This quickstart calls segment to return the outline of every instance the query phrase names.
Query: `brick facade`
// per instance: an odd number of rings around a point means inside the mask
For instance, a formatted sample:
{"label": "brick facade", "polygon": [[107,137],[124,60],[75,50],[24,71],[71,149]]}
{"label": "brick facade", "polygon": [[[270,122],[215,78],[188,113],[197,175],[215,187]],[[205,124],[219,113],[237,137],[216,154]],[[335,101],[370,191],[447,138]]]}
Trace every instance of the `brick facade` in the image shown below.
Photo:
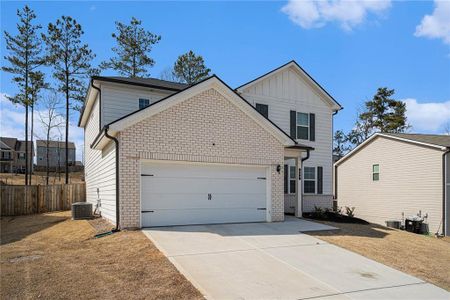
{"label": "brick facade", "polygon": [[122,228],[140,227],[140,160],[145,159],[221,163],[259,165],[270,166],[272,206],[270,210],[272,221],[284,221],[284,213],[283,168],[279,174],[276,170],[276,166],[284,164],[284,147],[280,142],[214,89],[209,89],[166,110],[144,120],[122,131],[119,136],[120,150],[120,218]]}

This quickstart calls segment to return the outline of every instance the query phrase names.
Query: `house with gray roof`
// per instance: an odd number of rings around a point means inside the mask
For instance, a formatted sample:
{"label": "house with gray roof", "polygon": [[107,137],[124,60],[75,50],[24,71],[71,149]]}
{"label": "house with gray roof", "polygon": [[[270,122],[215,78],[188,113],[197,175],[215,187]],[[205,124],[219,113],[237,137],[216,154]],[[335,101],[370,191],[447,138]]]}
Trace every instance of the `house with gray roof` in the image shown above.
{"label": "house with gray roof", "polygon": [[332,132],[333,116],[343,107],[302,68],[294,60],[233,89],[215,74],[193,85],[183,84],[151,78],[92,77],[79,122],[85,133],[84,156],[87,201],[94,205],[103,217],[115,223],[118,228],[132,228],[177,225],[248,222],[268,222],[283,221],[285,213],[299,216],[317,206],[331,208],[333,199],[332,190]]}
{"label": "house with gray roof", "polygon": [[[19,140],[17,138],[7,137],[0,137],[0,173],[23,173],[25,170],[26,161],[25,156],[25,141]],[[32,142],[28,140],[28,151],[32,161],[34,154],[34,146]],[[32,163],[30,163],[32,169]]]}
{"label": "house with gray roof", "polygon": [[450,136],[444,135],[394,133],[376,133],[335,163],[335,196],[340,207],[355,207],[355,215],[370,222],[385,225],[385,221],[395,220],[403,222],[408,218],[418,216],[424,220],[425,228],[431,234],[450,235],[450,226],[449,222],[450,210]]}

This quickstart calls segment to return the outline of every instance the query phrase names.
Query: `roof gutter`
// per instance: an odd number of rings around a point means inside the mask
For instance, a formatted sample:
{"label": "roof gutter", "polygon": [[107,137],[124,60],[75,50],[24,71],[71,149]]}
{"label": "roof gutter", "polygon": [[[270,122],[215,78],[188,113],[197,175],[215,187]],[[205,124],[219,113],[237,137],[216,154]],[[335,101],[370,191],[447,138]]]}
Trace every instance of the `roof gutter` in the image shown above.
{"label": "roof gutter", "polygon": [[448,149],[443,153],[442,158],[442,186],[443,190],[442,215],[442,235],[447,235],[446,228],[447,230],[446,221],[449,222],[448,217],[450,216],[446,216],[447,204],[446,205],[447,199],[446,194],[450,192],[448,191],[447,186],[447,178],[450,174],[446,174],[446,164],[450,163],[449,162],[448,159],[448,155],[450,152],[450,148],[446,148]]}
{"label": "roof gutter", "polygon": [[120,192],[119,185],[119,143],[118,139],[108,134],[109,126],[105,126],[105,136],[113,141],[114,140],[116,153],[115,154],[116,174],[115,179],[116,191],[116,228],[112,232],[116,232],[120,231],[120,226],[119,222],[120,222],[119,197],[119,190]]}
{"label": "roof gutter", "polygon": [[93,88],[98,91],[99,97],[99,129],[100,131],[102,130],[101,123],[102,125],[101,118],[102,113],[101,106],[102,102],[101,89],[98,87],[94,85],[94,78],[91,78],[91,84],[92,88]]}

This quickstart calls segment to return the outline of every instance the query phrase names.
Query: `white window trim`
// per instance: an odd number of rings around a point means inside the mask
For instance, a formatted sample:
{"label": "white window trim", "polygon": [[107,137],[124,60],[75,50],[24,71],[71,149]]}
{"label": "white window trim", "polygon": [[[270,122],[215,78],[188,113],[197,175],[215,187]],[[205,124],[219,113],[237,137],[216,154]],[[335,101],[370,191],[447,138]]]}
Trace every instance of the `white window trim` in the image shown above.
{"label": "white window trim", "polygon": [[[372,181],[376,181],[380,181],[380,165],[378,164],[372,164]],[[378,172],[375,172],[374,169],[375,166],[378,166]],[[374,174],[378,174],[378,179],[376,180],[374,178]]]}
{"label": "white window trim", "polygon": [[[295,173],[296,173],[295,170],[296,166],[294,166],[288,165],[288,184],[287,186],[288,190],[288,194],[290,195],[294,195],[297,193],[295,192],[291,192],[291,181],[293,181],[295,182],[296,178],[297,180]],[[291,168],[294,168],[294,178],[291,178]]]}
{"label": "white window trim", "polygon": [[[304,194],[312,195],[316,195],[317,193],[317,167],[313,167],[305,166],[303,169],[303,178],[302,176],[303,188]],[[309,192],[305,192],[305,182],[307,181],[314,181],[314,193]],[[312,179],[306,179],[305,176],[304,172],[306,168],[313,168],[314,170],[314,180]]]}
{"label": "white window trim", "polygon": [[[307,113],[296,111],[296,128],[295,126],[296,132],[296,139],[299,140],[309,140],[310,136],[310,115],[311,114]],[[307,126],[303,125],[299,125],[298,118],[298,113],[307,115],[308,120],[308,124]],[[307,138],[299,138],[298,135],[298,127],[302,127],[307,128]]]}

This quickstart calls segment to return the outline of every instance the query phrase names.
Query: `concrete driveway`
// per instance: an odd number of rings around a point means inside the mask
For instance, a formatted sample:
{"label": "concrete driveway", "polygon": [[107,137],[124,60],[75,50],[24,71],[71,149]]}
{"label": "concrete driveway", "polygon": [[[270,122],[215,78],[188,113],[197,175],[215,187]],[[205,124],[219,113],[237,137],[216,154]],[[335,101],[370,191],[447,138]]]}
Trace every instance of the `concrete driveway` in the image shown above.
{"label": "concrete driveway", "polygon": [[152,241],[189,280],[209,299],[450,299],[450,293],[433,285],[351,252],[302,233],[306,231],[332,229],[332,227],[292,217],[281,223],[259,223],[212,225],[186,226],[144,229],[143,231]]}

